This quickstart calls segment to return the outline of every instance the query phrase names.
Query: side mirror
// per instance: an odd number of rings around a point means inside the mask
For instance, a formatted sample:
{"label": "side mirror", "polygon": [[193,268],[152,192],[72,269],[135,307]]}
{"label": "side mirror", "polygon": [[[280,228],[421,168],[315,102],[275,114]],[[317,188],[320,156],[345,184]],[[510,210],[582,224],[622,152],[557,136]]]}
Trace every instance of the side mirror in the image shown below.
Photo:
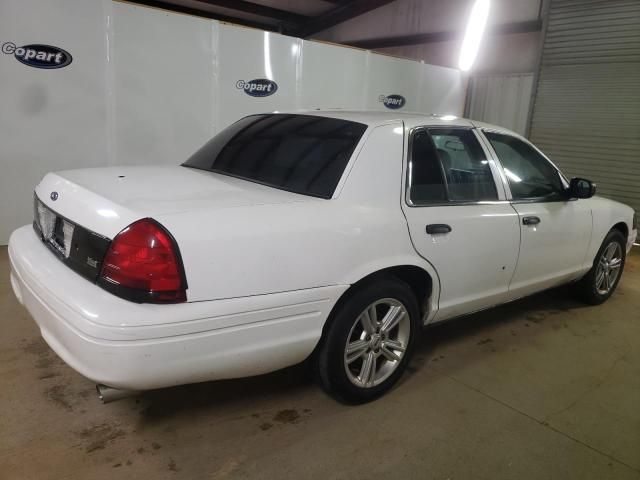
{"label": "side mirror", "polygon": [[568,194],[570,198],[589,198],[595,195],[596,191],[596,184],[587,179],[579,178],[572,178],[569,185]]}

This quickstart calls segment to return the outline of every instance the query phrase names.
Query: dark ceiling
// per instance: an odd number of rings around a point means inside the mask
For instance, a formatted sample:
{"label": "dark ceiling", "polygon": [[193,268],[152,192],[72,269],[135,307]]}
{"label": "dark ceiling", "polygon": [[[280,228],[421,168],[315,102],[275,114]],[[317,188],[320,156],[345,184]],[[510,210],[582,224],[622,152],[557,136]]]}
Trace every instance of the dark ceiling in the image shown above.
{"label": "dark ceiling", "polygon": [[[396,1],[394,0],[212,0],[123,0],[133,3],[222,21],[296,37],[309,38],[326,29]],[[341,43],[355,47],[374,50],[382,48],[438,42],[461,38],[463,31],[435,31],[415,34],[398,34],[386,37],[378,37],[361,40],[353,40]],[[539,13],[536,19],[496,25],[491,26],[490,34],[508,34],[541,31],[542,21]]]}
{"label": "dark ceiling", "polygon": [[318,32],[392,2],[395,0],[258,0],[251,1],[238,0],[129,0],[133,3],[214,19],[269,31],[273,31],[293,36],[307,38]]}

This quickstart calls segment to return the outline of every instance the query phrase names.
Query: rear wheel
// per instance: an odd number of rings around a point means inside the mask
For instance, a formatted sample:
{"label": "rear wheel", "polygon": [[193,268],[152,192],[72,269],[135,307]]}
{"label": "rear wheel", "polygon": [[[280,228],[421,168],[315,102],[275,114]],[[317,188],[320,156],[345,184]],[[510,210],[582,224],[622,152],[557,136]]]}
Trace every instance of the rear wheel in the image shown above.
{"label": "rear wheel", "polygon": [[363,403],[377,398],[390,389],[401,376],[411,355],[419,326],[419,313],[417,301],[411,289],[403,282],[393,277],[384,277],[356,289],[336,310],[319,348],[316,363],[317,375],[324,389],[340,400],[350,403]]}
{"label": "rear wheel", "polygon": [[600,304],[607,300],[615,290],[621,277],[623,271],[626,258],[626,249],[625,251],[626,240],[620,231],[612,230],[605,238],[595,258],[594,263],[591,269],[576,285],[576,290],[580,298],[586,302],[595,305]]}

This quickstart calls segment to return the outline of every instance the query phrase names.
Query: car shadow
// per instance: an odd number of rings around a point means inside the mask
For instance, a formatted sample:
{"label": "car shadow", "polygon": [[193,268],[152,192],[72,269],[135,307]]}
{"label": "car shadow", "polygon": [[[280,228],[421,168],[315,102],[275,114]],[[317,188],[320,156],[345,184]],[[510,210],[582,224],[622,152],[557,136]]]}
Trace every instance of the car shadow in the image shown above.
{"label": "car shadow", "polygon": [[230,408],[234,410],[243,403],[247,403],[258,398],[262,399],[284,395],[294,396],[299,393],[312,387],[314,382],[308,366],[304,363],[262,375],[237,379],[223,380],[184,385],[143,392],[135,401],[142,407],[141,413],[143,420],[152,422],[175,416],[185,411],[194,412],[200,410],[220,410]]}
{"label": "car shadow", "polygon": [[[513,350],[523,344],[531,343],[532,338],[547,330],[533,327],[541,327],[550,319],[561,318],[564,328],[570,328],[570,322],[580,317],[556,316],[593,307],[575,299],[570,286],[562,286],[505,304],[431,325],[423,329],[420,341],[417,343],[413,358],[408,368],[410,375],[427,367],[427,362],[437,362],[444,357],[436,355],[436,351],[451,343],[466,343],[470,345],[487,346],[491,352],[495,350],[491,333],[501,330],[501,326],[507,326],[510,332],[509,345]],[[555,330],[560,328],[556,322],[547,322]],[[400,383],[406,380],[405,376]]]}
{"label": "car shadow", "polygon": [[[314,383],[311,369],[307,362],[271,373],[254,377],[186,385],[145,392],[134,400],[144,422],[160,421],[188,411],[192,413],[201,410],[231,409],[240,412],[243,403],[255,405],[255,398],[291,398],[319,388]],[[549,316],[589,307],[573,299],[569,287],[560,287],[503,305],[424,328],[417,343],[413,358],[408,368],[408,375],[404,375],[399,384],[405,383],[413,374],[428,368],[428,362],[438,361],[439,356],[434,356],[434,351],[451,342],[463,343],[482,336],[486,332],[491,332],[504,325],[527,327],[531,324],[540,324]],[[513,339],[514,344],[530,341],[541,329],[526,328],[526,334]],[[480,344],[491,340],[480,340]]]}

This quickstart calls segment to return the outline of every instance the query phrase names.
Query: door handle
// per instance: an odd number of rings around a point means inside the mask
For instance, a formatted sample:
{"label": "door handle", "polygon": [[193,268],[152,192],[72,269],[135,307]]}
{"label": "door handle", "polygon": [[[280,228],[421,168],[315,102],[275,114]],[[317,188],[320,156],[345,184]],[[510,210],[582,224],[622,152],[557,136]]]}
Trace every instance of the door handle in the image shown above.
{"label": "door handle", "polygon": [[426,230],[427,234],[444,234],[448,233],[452,231],[452,229],[449,225],[445,224],[430,224],[426,226]]}
{"label": "door handle", "polygon": [[536,225],[540,223],[541,221],[539,217],[535,216],[526,216],[525,218],[524,216],[522,221],[523,225]]}

